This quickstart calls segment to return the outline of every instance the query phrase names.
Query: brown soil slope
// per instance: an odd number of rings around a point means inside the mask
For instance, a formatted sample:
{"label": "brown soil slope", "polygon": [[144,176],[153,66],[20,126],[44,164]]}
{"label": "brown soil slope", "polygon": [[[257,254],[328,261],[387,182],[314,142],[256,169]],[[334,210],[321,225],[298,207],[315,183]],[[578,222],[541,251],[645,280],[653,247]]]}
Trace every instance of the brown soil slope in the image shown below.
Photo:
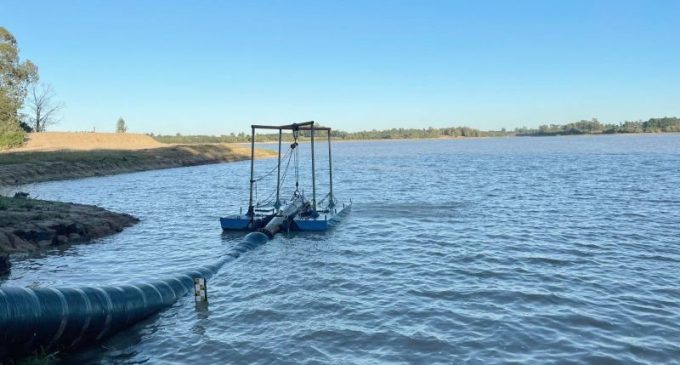
{"label": "brown soil slope", "polygon": [[146,135],[141,134],[123,133],[96,133],[54,132],[45,132],[41,133],[28,133],[26,142],[23,146],[11,151],[44,151],[67,150],[93,150],[98,149],[121,150],[136,150],[162,147],[167,146]]}

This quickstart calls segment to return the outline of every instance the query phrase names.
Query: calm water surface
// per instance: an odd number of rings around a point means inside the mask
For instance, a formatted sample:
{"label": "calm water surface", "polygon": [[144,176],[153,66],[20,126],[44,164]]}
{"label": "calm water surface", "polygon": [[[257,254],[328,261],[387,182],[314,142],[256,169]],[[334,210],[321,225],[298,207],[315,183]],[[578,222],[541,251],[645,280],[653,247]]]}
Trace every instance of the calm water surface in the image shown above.
{"label": "calm water surface", "polygon": [[[353,212],[336,230],[323,234],[283,235],[227,264],[209,283],[210,301],[208,308],[197,308],[188,296],[174,306],[98,346],[61,358],[66,363],[291,363],[295,364],[472,363],[588,363],[595,364],[678,363],[680,356],[680,135],[482,139],[442,141],[354,142],[334,144],[335,195],[354,202]],[[210,262],[240,240],[241,234],[221,234],[217,217],[238,211],[246,202],[249,161],[39,184],[22,188],[41,198],[93,204],[138,216],[142,223],[115,236],[34,256],[16,257],[12,274],[1,285],[44,286],[110,285],[176,272]],[[262,184],[257,193],[263,198],[268,188]],[[303,170],[300,178],[306,181],[310,176]],[[275,161],[262,162],[263,170]]]}

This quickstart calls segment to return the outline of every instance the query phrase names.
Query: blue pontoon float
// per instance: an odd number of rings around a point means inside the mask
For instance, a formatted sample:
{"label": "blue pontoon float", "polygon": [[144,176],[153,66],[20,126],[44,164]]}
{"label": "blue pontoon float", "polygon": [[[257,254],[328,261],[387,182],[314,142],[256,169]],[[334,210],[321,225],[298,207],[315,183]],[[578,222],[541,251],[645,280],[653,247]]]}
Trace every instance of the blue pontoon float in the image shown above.
{"label": "blue pontoon float", "polygon": [[[331,143],[331,128],[325,127],[314,127],[314,121],[278,126],[252,125],[251,151],[250,188],[249,204],[247,213],[220,218],[222,229],[226,231],[239,231],[262,232],[270,238],[279,231],[325,231],[334,225],[351,210],[351,204],[339,204],[333,193]],[[278,130],[278,162],[275,169],[258,178],[255,177],[255,129]],[[315,135],[316,131],[325,131],[327,135],[328,145],[329,177],[329,191],[324,198],[317,202],[316,172],[314,151],[315,147]],[[299,163],[298,154],[298,139],[301,131],[309,132],[311,151],[311,163],[312,197],[310,202],[299,189],[298,174]],[[277,175],[275,198],[272,193],[272,201],[255,202],[253,198],[253,191],[255,183],[275,171]],[[289,200],[282,200],[281,191],[292,158],[294,162],[295,176],[295,189]],[[292,130],[293,142],[283,156],[281,152],[282,142],[282,135],[284,130]],[[282,172],[282,159],[286,163]]]}

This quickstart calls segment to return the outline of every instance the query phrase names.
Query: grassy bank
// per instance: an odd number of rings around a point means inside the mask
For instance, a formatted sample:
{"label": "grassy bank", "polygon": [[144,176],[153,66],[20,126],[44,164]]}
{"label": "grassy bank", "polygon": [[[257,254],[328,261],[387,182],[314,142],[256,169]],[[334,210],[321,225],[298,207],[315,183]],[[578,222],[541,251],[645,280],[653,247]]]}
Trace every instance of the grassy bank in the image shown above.
{"label": "grassy bank", "polygon": [[[8,152],[0,153],[0,185],[11,186],[36,182],[108,175],[130,172],[235,161],[250,159],[250,151],[248,147],[236,145],[216,144],[202,144],[204,145],[176,146],[137,150],[98,150],[80,151],[76,150],[58,151],[30,151]],[[272,156],[273,152],[258,149],[256,158]]]}
{"label": "grassy bank", "polygon": [[81,132],[41,132],[39,133],[29,133],[25,135],[25,143],[18,149],[21,151],[44,151],[77,150],[81,151],[88,150],[135,150],[155,148],[167,146],[143,134],[127,133],[103,133]]}
{"label": "grassy bank", "polygon": [[13,132],[11,133],[0,133],[0,150],[4,150],[12,148],[20,147],[24,142],[25,134],[22,132]]}

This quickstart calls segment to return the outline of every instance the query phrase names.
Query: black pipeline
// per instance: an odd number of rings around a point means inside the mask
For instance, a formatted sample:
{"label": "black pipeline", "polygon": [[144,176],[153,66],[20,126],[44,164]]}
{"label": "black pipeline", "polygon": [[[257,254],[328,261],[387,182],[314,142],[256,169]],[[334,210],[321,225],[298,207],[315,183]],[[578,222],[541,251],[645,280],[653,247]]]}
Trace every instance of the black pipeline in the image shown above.
{"label": "black pipeline", "polygon": [[229,253],[216,263],[194,270],[188,271],[167,279],[135,284],[103,287],[95,286],[76,288],[31,288],[4,287],[0,288],[0,360],[37,352],[48,352],[56,350],[71,350],[87,344],[95,342],[126,328],[159,311],[170,306],[180,298],[193,290],[193,279],[199,277],[207,279],[217,272],[226,262],[236,259],[243,253],[266,242],[266,238],[246,236],[245,240],[234,246]]}
{"label": "black pipeline", "polygon": [[[266,238],[272,239],[274,235],[285,228],[290,226],[291,222],[296,215],[301,212],[310,209],[310,203],[304,199],[303,195],[296,195],[288,205],[276,214],[274,215],[266,226],[254,233],[260,232],[268,237]],[[252,239],[255,235],[252,233],[245,237]]]}

